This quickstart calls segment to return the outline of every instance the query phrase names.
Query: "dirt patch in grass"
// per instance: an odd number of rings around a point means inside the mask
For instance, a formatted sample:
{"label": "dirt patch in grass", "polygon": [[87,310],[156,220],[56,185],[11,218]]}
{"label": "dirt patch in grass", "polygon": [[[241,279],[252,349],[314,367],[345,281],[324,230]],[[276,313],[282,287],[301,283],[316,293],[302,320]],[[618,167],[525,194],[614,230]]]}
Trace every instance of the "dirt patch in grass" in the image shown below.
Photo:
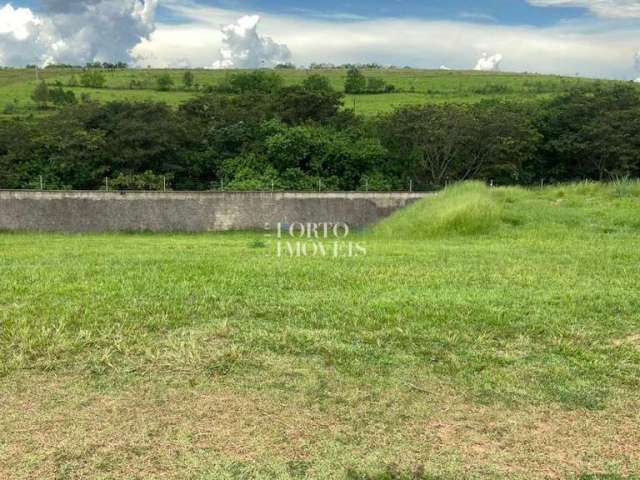
{"label": "dirt patch in grass", "polygon": [[81,394],[71,384],[41,380],[8,396],[1,408],[0,430],[10,433],[4,450],[0,450],[0,478],[15,478],[18,471],[24,478],[85,478],[106,475],[117,478],[144,476],[171,478],[187,468],[190,456],[204,453],[211,458],[227,458],[242,462],[266,461],[267,457],[304,459],[310,455],[308,441],[313,437],[312,432],[322,433],[322,427],[313,413],[243,392],[233,392],[223,388],[207,392],[199,392],[171,389],[161,391],[144,387],[115,394]]}
{"label": "dirt patch in grass", "polygon": [[631,335],[623,339],[619,339],[614,341],[613,344],[618,347],[623,346],[632,346],[638,348],[640,348],[640,334],[634,334],[636,335]]}
{"label": "dirt patch in grass", "polygon": [[610,472],[628,474],[639,471],[640,465],[640,414],[622,407],[604,411],[567,411],[551,408],[540,408],[514,411],[510,410],[496,410],[488,407],[454,403],[449,406],[441,419],[421,421],[412,425],[413,434],[424,442],[430,442],[438,445],[441,452],[449,452],[458,454],[468,471],[495,472],[508,477],[515,476],[523,478],[564,478],[578,474]]}
{"label": "dirt patch in grass", "polygon": [[366,401],[366,392],[353,392],[350,401],[340,401],[332,409],[295,394],[238,391],[223,385],[204,388],[171,388],[148,384],[104,394],[86,388],[80,380],[41,377],[3,385],[0,423],[0,478],[205,478],[204,472],[226,472],[242,464],[257,476],[261,465],[284,466],[280,478],[295,477],[286,467],[293,465],[307,476],[317,478],[342,477],[347,470],[367,473],[391,466],[398,471],[423,471],[450,477],[463,475],[520,478],[559,478],[578,474],[611,472],[625,475],[640,470],[640,411],[638,402],[616,405],[601,411],[569,411],[551,407],[514,410],[473,404],[437,385],[430,394],[408,388],[385,392],[382,396]]}

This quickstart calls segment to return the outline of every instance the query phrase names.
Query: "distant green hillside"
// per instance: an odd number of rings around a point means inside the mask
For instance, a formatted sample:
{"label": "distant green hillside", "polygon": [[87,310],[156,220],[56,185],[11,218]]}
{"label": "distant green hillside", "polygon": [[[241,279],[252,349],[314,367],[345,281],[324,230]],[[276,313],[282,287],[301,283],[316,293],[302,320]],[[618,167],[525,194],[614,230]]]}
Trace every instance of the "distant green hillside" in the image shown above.
{"label": "distant green hillside", "polygon": [[[344,103],[346,107],[367,115],[390,111],[396,106],[448,102],[475,102],[484,99],[503,98],[525,100],[547,97],[560,93],[577,84],[592,83],[596,80],[529,74],[492,73],[469,71],[449,71],[404,69],[386,70],[362,70],[367,77],[379,77],[397,89],[395,93],[367,95],[346,95]],[[182,80],[185,70],[134,70],[104,71],[107,81],[104,89],[85,88],[73,86],[73,77],[78,78],[81,71],[68,69],[48,69],[39,71],[39,77],[51,84],[58,81],[78,95],[89,95],[92,100],[105,101],[126,99],[163,101],[171,105],[177,105],[196,94],[205,87],[219,83],[230,72],[217,70],[193,70],[195,86],[188,89],[183,86]],[[0,115],[31,113],[35,108],[30,96],[36,85],[36,74],[34,70],[20,69],[0,70]],[[311,72],[327,76],[336,90],[343,90],[346,73],[344,69],[329,70],[278,70],[288,84],[300,84]],[[157,77],[169,74],[176,85],[169,91],[163,92],[157,90]]]}

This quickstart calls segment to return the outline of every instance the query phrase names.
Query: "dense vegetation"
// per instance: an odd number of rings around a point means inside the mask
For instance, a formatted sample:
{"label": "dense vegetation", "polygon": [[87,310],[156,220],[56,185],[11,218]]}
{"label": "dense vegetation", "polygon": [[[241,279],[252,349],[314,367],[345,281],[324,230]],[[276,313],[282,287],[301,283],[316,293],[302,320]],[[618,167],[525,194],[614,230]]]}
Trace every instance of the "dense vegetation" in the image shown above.
{"label": "dense vegetation", "polygon": [[[261,71],[227,75],[218,84],[200,87],[198,93],[174,108],[162,102],[121,100],[103,103],[94,102],[86,95],[78,96],[62,82],[36,84],[31,96],[47,116],[12,116],[0,122],[0,188],[27,188],[39,186],[41,176],[46,188],[93,189],[106,186],[108,177],[113,188],[159,189],[167,185],[174,189],[291,190],[359,190],[432,189],[459,180],[478,179],[497,184],[532,184],[589,179],[602,180],[640,175],[640,95],[635,85],[620,83],[584,83],[551,97],[524,102],[511,99],[488,99],[470,103],[449,102],[400,107],[388,113],[365,117],[343,108],[344,94],[335,88],[330,78],[319,74],[307,75],[299,84],[291,84],[276,73]],[[345,88],[375,93],[389,88],[386,84],[352,69],[346,75]],[[100,71],[86,70],[75,82],[96,87],[107,82]],[[156,78],[157,90],[171,90],[177,82],[170,74]],[[185,88],[194,88],[194,75],[183,74]]]}

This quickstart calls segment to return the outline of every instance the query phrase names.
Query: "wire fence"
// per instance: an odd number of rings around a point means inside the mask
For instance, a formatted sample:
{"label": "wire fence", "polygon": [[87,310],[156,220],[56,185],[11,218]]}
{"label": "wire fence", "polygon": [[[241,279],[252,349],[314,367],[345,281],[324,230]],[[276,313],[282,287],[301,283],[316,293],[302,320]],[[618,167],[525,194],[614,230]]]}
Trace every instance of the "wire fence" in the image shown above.
{"label": "wire fence", "polygon": [[163,193],[175,192],[194,193],[280,193],[288,192],[295,193],[421,193],[433,192],[441,189],[432,185],[409,178],[405,182],[404,188],[377,188],[366,180],[362,184],[358,189],[348,190],[331,188],[320,179],[315,188],[293,189],[282,188],[274,181],[262,188],[240,189],[234,187],[233,183],[228,183],[223,179],[211,184],[210,188],[196,189],[180,188],[171,184],[170,178],[162,177],[162,183],[144,188],[123,188],[113,185],[111,178],[105,177],[103,185],[98,188],[66,188],[48,184],[46,177],[41,175],[36,178],[25,187],[19,188],[6,188],[0,184],[0,191],[32,192],[36,191],[49,192],[69,192],[73,191],[105,193],[130,192]]}

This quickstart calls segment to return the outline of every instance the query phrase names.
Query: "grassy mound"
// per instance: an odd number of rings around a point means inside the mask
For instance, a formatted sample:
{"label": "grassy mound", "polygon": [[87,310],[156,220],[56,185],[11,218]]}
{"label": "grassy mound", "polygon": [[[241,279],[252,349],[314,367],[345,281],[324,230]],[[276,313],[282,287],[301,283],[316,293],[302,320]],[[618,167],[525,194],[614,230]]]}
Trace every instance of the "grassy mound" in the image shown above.
{"label": "grassy mound", "polygon": [[435,196],[424,199],[399,212],[382,222],[374,228],[373,233],[377,236],[410,239],[418,239],[454,235],[471,235],[487,233],[498,227],[501,222],[503,207],[495,198],[492,191],[484,184],[480,182],[467,182],[457,184],[444,190]]}
{"label": "grassy mound", "polygon": [[486,234],[524,229],[547,235],[562,235],[572,232],[577,234],[636,232],[640,230],[640,217],[637,212],[640,205],[640,182],[633,180],[621,180],[609,183],[584,182],[540,188],[507,187],[491,188],[480,182],[469,182],[457,184],[432,197],[420,201],[388,218],[372,229],[373,235],[381,238],[415,240],[450,236]]}

